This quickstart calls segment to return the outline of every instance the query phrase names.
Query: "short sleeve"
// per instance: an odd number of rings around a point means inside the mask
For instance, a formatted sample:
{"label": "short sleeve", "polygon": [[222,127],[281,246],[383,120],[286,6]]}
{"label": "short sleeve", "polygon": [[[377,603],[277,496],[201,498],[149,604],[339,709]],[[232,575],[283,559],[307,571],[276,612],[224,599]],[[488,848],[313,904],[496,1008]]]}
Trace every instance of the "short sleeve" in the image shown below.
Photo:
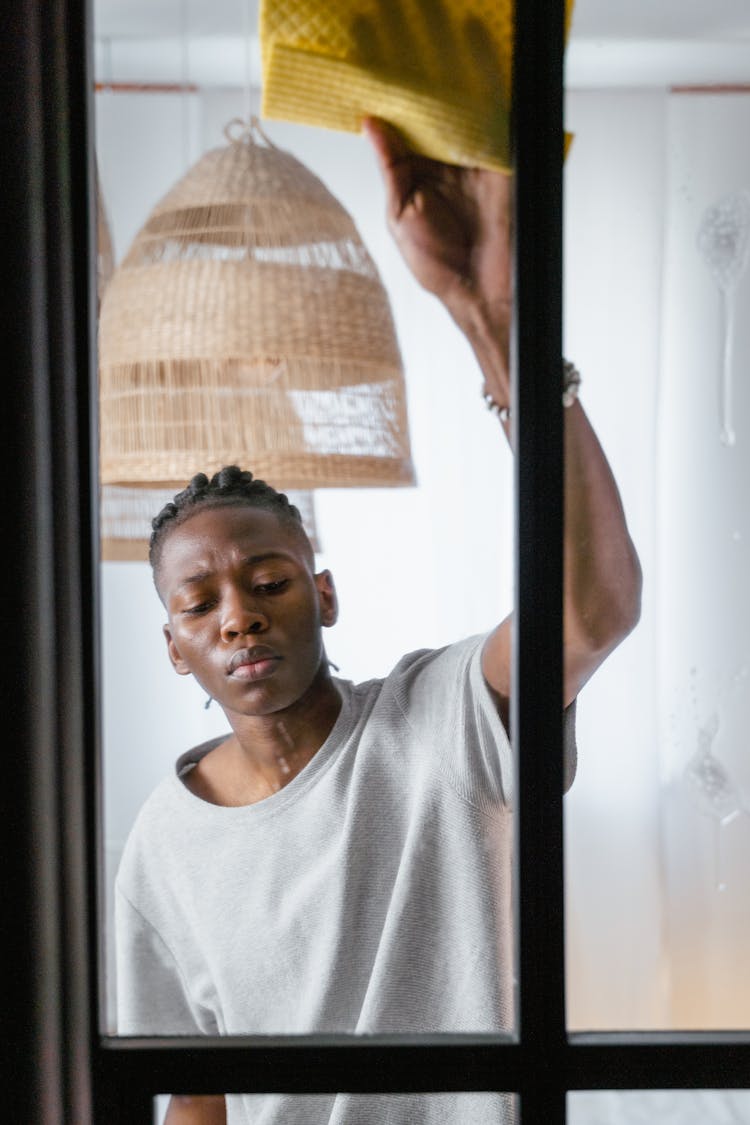
{"label": "short sleeve", "polygon": [[509,741],[490,690],[481,670],[481,658],[484,636],[476,636],[438,650],[424,650],[405,657],[393,671],[392,680],[395,697],[404,718],[429,759],[435,762],[462,797],[488,812],[509,804],[512,788],[513,766]]}
{"label": "short sleeve", "polygon": [[[511,744],[498,712],[496,700],[482,672],[482,654],[486,636],[479,635],[442,649],[419,652],[403,659],[394,671],[394,691],[404,717],[429,754],[433,755],[455,788],[468,800],[487,811],[512,804],[515,772]],[[569,789],[576,770],[575,701],[563,713],[564,789]]]}
{"label": "short sleeve", "polygon": [[119,1035],[194,1035],[219,1033],[213,1018],[208,1012],[196,1010],[175,959],[156,929],[137,911],[118,885],[116,889],[115,910],[117,994],[117,1026]]}

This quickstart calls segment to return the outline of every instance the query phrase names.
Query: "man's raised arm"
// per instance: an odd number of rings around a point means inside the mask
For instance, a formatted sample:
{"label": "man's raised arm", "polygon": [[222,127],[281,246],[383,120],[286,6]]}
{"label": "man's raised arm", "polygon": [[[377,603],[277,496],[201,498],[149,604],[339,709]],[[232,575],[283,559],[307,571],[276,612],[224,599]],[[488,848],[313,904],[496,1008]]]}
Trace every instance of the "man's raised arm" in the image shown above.
{"label": "man's raised arm", "polygon": [[[512,281],[512,176],[490,170],[449,165],[413,154],[394,127],[375,119],[367,119],[364,127],[376,154],[385,185],[388,224],[405,261],[420,284],[440,299],[471,345],[484,377],[484,393],[501,409],[510,406],[509,345],[513,304]],[[617,486],[601,447],[579,401],[565,409],[564,657],[564,701],[567,706],[615,646],[633,629],[640,615],[641,572],[635,548],[629,535]],[[509,618],[499,624],[486,641],[482,662],[485,678],[500,698],[500,709],[507,726],[511,660],[510,646],[511,630]],[[562,356],[559,370],[549,375],[562,383]]]}

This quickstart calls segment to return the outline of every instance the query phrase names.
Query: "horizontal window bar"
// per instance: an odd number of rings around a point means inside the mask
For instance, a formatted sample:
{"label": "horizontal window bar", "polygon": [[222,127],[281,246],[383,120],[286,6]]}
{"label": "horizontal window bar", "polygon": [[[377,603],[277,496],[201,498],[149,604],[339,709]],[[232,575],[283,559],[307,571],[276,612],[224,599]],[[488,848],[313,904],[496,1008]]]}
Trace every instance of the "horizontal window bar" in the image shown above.
{"label": "horizontal window bar", "polygon": [[683,1031],[579,1033],[570,1036],[567,1089],[691,1089],[750,1088],[750,1030],[736,1031]]}
{"label": "horizontal window bar", "polygon": [[113,1082],[145,1084],[151,1092],[234,1093],[415,1093],[469,1091],[511,1092],[521,1084],[517,1071],[520,1058],[515,1044],[495,1036],[466,1036],[416,1037],[340,1035],[330,1036],[251,1037],[130,1039],[104,1039],[96,1062]]}
{"label": "horizontal window bar", "polygon": [[416,1093],[466,1091],[532,1092],[539,1085],[539,1075],[544,1072],[547,1086],[558,1090],[609,1089],[750,1088],[750,1032],[622,1034],[576,1036],[558,1048],[533,1048],[490,1036],[380,1037],[354,1036],[178,1038],[160,1039],[103,1039],[96,1061],[102,1075],[115,1083],[137,1084],[150,1092],[236,1093]]}
{"label": "horizontal window bar", "polygon": [[568,1038],[569,1044],[577,1051],[591,1047],[601,1047],[606,1049],[628,1047],[674,1047],[680,1049],[702,1047],[719,1047],[725,1045],[740,1046],[745,1045],[750,1046],[750,1029],[744,1030],[683,1031],[677,1030],[651,1031],[625,1031],[581,1032],[571,1033]]}

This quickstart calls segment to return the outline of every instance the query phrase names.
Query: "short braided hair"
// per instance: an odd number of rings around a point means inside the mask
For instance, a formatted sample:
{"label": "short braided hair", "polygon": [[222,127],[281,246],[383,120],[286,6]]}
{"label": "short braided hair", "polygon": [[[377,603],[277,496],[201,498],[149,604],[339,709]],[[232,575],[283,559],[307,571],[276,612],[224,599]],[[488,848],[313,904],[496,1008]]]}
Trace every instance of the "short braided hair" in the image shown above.
{"label": "short braided hair", "polygon": [[158,572],[164,543],[170,532],[183,523],[198,510],[227,506],[233,506],[258,508],[272,512],[284,523],[298,531],[307,539],[299,510],[292,504],[284,493],[278,491],[264,481],[253,477],[252,473],[231,464],[221,469],[209,479],[205,473],[198,473],[192,478],[186,488],[175,495],[152,520],[152,532],[149,545],[149,559],[155,580]]}

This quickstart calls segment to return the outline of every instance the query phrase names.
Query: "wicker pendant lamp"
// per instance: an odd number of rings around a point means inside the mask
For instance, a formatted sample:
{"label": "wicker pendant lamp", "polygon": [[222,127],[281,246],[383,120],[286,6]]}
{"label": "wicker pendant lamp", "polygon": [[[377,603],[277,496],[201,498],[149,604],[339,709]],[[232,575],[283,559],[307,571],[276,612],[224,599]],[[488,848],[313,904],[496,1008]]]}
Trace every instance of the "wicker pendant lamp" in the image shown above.
{"label": "wicker pendant lamp", "polygon": [[375,266],[347,212],[318,179],[294,157],[270,143],[254,118],[249,125],[234,121],[226,129],[227,144],[206,153],[156,206],[107,286],[102,303],[99,337],[100,367],[101,463],[103,484],[138,488],[180,488],[197,470],[211,472],[235,462],[286,491],[328,487],[407,485],[413,483],[402,367],[388,300]]}
{"label": "wicker pendant lamp", "polygon": [[98,168],[96,164],[95,169],[95,187],[97,211],[97,306],[99,307],[103,294],[114,272],[114,255],[112,235],[106,207],[104,200]]}

